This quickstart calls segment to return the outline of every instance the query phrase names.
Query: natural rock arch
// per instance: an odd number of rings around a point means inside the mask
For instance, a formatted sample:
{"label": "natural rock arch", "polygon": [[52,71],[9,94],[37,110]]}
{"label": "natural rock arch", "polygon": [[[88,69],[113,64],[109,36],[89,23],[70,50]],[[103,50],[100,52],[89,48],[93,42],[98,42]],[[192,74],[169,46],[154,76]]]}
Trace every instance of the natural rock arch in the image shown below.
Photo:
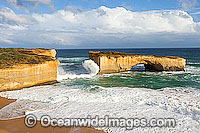
{"label": "natural rock arch", "polygon": [[122,72],[130,70],[133,67],[131,66],[135,66],[138,64],[144,64],[146,69],[149,71],[184,71],[185,69],[186,64],[186,60],[183,58],[171,56],[160,56],[144,55],[140,55],[128,54],[117,52],[102,52],[98,51],[98,52],[93,51],[89,51],[89,56],[93,61],[99,65],[100,69],[99,74],[110,73]]}

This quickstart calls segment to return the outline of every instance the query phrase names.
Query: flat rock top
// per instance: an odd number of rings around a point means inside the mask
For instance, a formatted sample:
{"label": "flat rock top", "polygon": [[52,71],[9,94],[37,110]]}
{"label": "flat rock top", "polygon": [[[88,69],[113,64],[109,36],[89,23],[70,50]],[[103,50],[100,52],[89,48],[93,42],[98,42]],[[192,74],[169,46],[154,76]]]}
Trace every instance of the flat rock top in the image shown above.
{"label": "flat rock top", "polygon": [[125,56],[140,57],[140,56],[151,57],[163,58],[178,59],[184,59],[184,58],[173,56],[163,56],[149,55],[141,55],[131,54],[119,52],[107,51],[89,51],[89,54],[94,54],[100,56],[105,56],[103,55],[108,56],[116,56],[114,57],[119,56],[117,57],[121,56]]}
{"label": "flat rock top", "polygon": [[[40,64],[46,61],[51,61],[55,60],[55,57],[53,57],[54,53],[56,53],[55,50],[47,49],[33,49],[15,48],[0,48],[0,69],[9,68],[13,67],[14,65],[27,64]],[[52,54],[50,53],[55,52]]]}

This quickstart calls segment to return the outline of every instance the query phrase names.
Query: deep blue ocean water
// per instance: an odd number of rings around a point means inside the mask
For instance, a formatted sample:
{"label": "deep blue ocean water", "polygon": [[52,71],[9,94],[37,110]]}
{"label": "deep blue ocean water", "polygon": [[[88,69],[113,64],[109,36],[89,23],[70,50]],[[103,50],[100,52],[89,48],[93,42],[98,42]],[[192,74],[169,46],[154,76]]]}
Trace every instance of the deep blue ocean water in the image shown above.
{"label": "deep blue ocean water", "polygon": [[[77,85],[82,85],[87,87],[90,86],[115,87],[145,88],[158,89],[169,87],[171,88],[178,87],[182,87],[200,89],[200,48],[151,48],[147,49],[57,49],[57,56],[58,60],[62,63],[60,65],[67,74],[67,78],[63,80],[62,85],[70,86]],[[114,51],[134,54],[149,55],[172,56],[177,56],[181,57],[186,58],[187,62],[187,67],[185,72],[140,72],[136,71],[114,74],[98,76],[94,78],[70,78],[70,74],[75,75],[85,74],[88,72],[83,68],[82,63],[83,61],[89,59],[88,50],[97,51]],[[93,89],[95,88],[90,88]]]}

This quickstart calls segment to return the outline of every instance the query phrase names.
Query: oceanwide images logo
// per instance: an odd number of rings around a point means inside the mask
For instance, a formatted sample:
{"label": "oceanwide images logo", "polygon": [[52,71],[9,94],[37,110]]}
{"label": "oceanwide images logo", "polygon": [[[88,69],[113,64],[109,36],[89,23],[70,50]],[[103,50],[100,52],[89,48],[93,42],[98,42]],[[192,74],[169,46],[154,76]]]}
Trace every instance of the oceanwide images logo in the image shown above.
{"label": "oceanwide images logo", "polygon": [[25,125],[30,128],[36,126],[37,122],[40,122],[41,126],[46,127],[50,127],[48,126],[55,127],[71,127],[69,126],[78,127],[116,127],[125,128],[128,130],[132,130],[133,128],[142,127],[152,127],[150,128],[157,127],[170,127],[174,128],[176,125],[176,120],[173,118],[152,118],[148,120],[145,118],[112,118],[108,116],[107,115],[102,118],[96,115],[95,117],[91,117],[89,114],[86,118],[51,118],[50,116],[46,115],[41,116],[41,118],[39,119],[34,115],[32,114],[28,114],[30,115],[26,115],[25,120]]}

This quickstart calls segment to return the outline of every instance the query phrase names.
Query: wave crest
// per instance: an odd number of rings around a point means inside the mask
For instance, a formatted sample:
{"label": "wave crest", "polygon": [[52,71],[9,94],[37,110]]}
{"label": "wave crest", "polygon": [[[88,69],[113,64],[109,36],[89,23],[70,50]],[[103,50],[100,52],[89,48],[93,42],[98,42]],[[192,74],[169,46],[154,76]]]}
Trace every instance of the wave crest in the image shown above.
{"label": "wave crest", "polygon": [[99,71],[99,67],[94,61],[90,60],[85,60],[82,64],[82,65],[84,68],[86,70],[90,73],[88,74],[82,74],[78,75],[74,73],[70,72],[65,72],[65,70],[61,67],[63,66],[59,66],[58,69],[58,73],[57,80],[59,81],[64,79],[68,79],[81,78],[91,78],[91,77],[96,75]]}

